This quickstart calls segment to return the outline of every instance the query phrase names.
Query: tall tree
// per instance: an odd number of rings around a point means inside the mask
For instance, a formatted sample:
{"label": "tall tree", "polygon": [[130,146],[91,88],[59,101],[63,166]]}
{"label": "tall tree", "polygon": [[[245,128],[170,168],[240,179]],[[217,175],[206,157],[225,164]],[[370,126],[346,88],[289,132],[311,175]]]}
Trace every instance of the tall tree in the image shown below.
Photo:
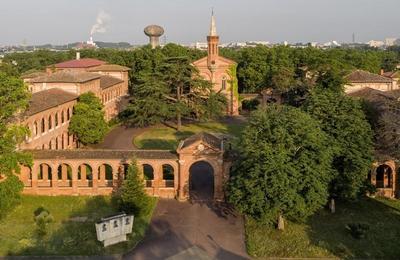
{"label": "tall tree", "polygon": [[136,215],[144,215],[148,213],[149,207],[149,198],[145,192],[144,187],[143,178],[141,177],[141,173],[138,168],[137,163],[135,159],[133,159],[131,164],[129,165],[126,177],[124,181],[121,188],[115,196],[121,210],[127,213],[133,213]]}
{"label": "tall tree", "polygon": [[89,144],[94,144],[100,142],[104,137],[107,132],[108,128],[107,122],[105,121],[103,108],[104,108],[100,100],[91,92],[82,94],[79,98],[78,101],[74,108],[73,117],[72,115],[69,127],[69,132],[77,136],[79,141],[80,142],[86,145]]}
{"label": "tall tree", "polygon": [[[224,97],[219,93],[214,92],[211,83],[201,78],[197,69],[192,66],[187,58],[183,57],[165,58],[162,63],[154,67],[151,73],[142,73],[138,79],[138,83],[134,88],[135,96],[124,114],[126,121],[140,126],[152,124],[174,118],[176,119],[177,129],[180,130],[182,123],[182,117],[192,117],[198,119],[206,119],[216,117],[221,115],[225,102]],[[140,114],[143,107],[148,108],[144,116]]]}
{"label": "tall tree", "polygon": [[244,130],[240,141],[239,150],[240,157],[234,165],[230,180],[227,186],[228,201],[234,204],[241,212],[258,219],[266,221],[276,221],[279,215],[295,220],[302,220],[313,213],[327,202],[328,192],[328,186],[332,175],[330,166],[332,161],[331,152],[328,145],[328,139],[326,135],[320,128],[317,121],[299,109],[287,106],[276,106],[272,105],[255,111],[250,117],[248,127]]}
{"label": "tall tree", "polygon": [[27,88],[23,81],[17,78],[8,76],[0,71],[0,159],[0,217],[4,214],[15,204],[23,187],[23,185],[13,173],[19,173],[21,164],[30,166],[32,162],[31,156],[29,154],[16,150],[17,146],[29,133],[28,129],[16,124],[16,115],[22,113],[28,104],[29,93]]}
{"label": "tall tree", "polygon": [[334,160],[332,166],[335,171],[335,177],[331,184],[331,196],[338,197],[344,199],[354,199],[358,194],[366,178],[372,162],[372,133],[370,124],[367,121],[360,102],[347,96],[342,92],[331,90],[316,88],[309,96],[303,105],[303,109],[319,122],[321,127],[329,136],[330,142],[329,147],[332,147],[334,152]]}

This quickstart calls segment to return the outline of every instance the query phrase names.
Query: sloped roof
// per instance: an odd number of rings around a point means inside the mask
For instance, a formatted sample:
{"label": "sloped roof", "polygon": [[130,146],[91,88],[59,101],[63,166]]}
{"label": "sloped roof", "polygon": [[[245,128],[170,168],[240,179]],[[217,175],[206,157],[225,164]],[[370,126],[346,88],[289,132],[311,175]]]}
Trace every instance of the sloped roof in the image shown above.
{"label": "sloped roof", "polygon": [[29,106],[27,110],[24,114],[26,116],[30,116],[46,110],[63,104],[74,100],[78,98],[78,96],[72,93],[56,88],[46,90],[42,91],[32,94],[31,98],[29,102]]}
{"label": "sloped roof", "polygon": [[123,83],[124,81],[114,77],[110,76],[101,76],[100,79],[100,87],[103,89],[105,89],[120,83]]}
{"label": "sloped roof", "polygon": [[356,70],[354,71],[345,77],[345,81],[346,80],[351,83],[392,83],[392,80],[386,77],[376,74],[371,73],[366,71],[360,70]]}
{"label": "sloped roof", "polygon": [[138,159],[170,159],[177,160],[178,158],[177,154],[173,151],[161,150],[124,150],[126,151],[118,150],[33,150],[29,151],[32,155],[34,159],[114,159],[129,160],[134,157]]}
{"label": "sloped roof", "polygon": [[390,92],[385,92],[378,90],[366,87],[367,88],[364,88],[354,92],[348,94],[349,96],[362,98],[369,101],[382,101],[392,99],[390,100],[394,100],[397,98]]}
{"label": "sloped roof", "polygon": [[88,71],[98,72],[99,71],[127,71],[131,70],[130,68],[123,66],[115,64],[104,64],[102,65],[101,65],[88,69]]}
{"label": "sloped roof", "polygon": [[41,71],[37,71],[35,72],[25,73],[21,75],[21,78],[24,79],[30,79],[40,77],[46,76],[48,74],[45,72]]}
{"label": "sloped roof", "polygon": [[221,149],[222,143],[222,139],[219,138],[212,134],[204,132],[203,132],[196,134],[182,141],[181,145],[180,145],[179,149],[183,149],[188,147],[199,141],[202,141],[208,144],[213,147],[218,148],[216,149]]}
{"label": "sloped roof", "polygon": [[66,70],[62,70],[45,76],[39,77],[32,80],[33,83],[83,83],[92,80],[97,79],[101,77],[101,75],[95,73],[85,72],[81,72]]}
{"label": "sloped roof", "polygon": [[400,77],[400,72],[398,71],[390,71],[392,72],[387,72],[383,73],[383,76],[390,78]]}
{"label": "sloped roof", "polygon": [[105,64],[106,62],[100,60],[89,58],[85,58],[81,59],[76,59],[70,60],[63,62],[55,64],[49,67],[62,68],[88,68],[97,66]]}

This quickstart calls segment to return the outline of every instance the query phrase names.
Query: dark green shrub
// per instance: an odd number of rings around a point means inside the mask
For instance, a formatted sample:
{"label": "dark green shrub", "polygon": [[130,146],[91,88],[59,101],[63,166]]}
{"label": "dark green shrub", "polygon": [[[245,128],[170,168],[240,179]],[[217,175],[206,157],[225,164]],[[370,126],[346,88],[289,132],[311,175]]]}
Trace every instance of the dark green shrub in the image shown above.
{"label": "dark green shrub", "polygon": [[364,223],[349,223],[346,227],[349,231],[353,238],[357,239],[361,239],[365,237],[369,229],[369,225]]}
{"label": "dark green shrub", "polygon": [[42,207],[40,207],[34,211],[34,219],[37,226],[37,233],[39,237],[42,237],[46,235],[47,233],[47,227],[49,223],[53,222],[53,218],[49,211],[46,209]]}
{"label": "dark green shrub", "polygon": [[256,110],[260,103],[259,100],[255,99],[251,99],[253,100],[243,100],[242,103],[242,109],[245,110],[251,111]]}

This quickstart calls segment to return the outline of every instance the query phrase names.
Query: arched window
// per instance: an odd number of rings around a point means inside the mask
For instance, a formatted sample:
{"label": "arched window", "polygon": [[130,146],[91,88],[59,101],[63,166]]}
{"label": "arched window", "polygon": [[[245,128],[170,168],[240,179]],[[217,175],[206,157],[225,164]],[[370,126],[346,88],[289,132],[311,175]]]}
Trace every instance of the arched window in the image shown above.
{"label": "arched window", "polygon": [[167,164],[166,164],[162,166],[163,174],[163,178],[166,187],[174,187],[174,170],[172,166]]}
{"label": "arched window", "polygon": [[61,123],[63,124],[65,122],[64,109],[61,113]]}
{"label": "arched window", "polygon": [[57,138],[56,136],[55,141],[55,149],[58,150],[59,148],[58,136]]}
{"label": "arched window", "polygon": [[38,125],[36,121],[35,120],[33,127],[33,135],[36,136],[38,135]]}
{"label": "arched window", "polygon": [[226,85],[227,81],[225,75],[222,80],[222,90],[226,90]]}
{"label": "arched window", "polygon": [[68,107],[67,112],[67,121],[71,120],[70,119],[70,110]]}
{"label": "arched window", "polygon": [[58,125],[58,113],[56,113],[55,116],[55,127],[59,126]]}
{"label": "arched window", "polygon": [[49,130],[52,129],[52,119],[51,114],[48,119],[48,128]]}
{"label": "arched window", "polygon": [[45,126],[45,120],[46,119],[42,118],[41,123],[41,132],[42,134],[46,131]]}
{"label": "arched window", "polygon": [[50,140],[48,145],[48,149],[51,150],[52,148],[52,140]]}

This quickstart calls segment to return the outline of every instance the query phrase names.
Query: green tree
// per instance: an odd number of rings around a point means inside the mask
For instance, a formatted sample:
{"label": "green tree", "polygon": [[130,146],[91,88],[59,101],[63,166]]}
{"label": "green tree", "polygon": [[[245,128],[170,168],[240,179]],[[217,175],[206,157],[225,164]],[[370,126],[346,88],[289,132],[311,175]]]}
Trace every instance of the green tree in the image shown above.
{"label": "green tree", "polygon": [[28,104],[29,92],[22,80],[12,77],[0,72],[0,159],[0,216],[2,216],[11,208],[15,205],[23,188],[22,184],[14,174],[20,172],[20,164],[30,166],[32,162],[32,158],[29,154],[16,150],[18,144],[22,142],[29,133],[28,129],[17,124],[14,124],[18,121],[16,117],[24,111]]}
{"label": "green tree", "polygon": [[370,124],[367,121],[360,102],[345,95],[344,93],[326,89],[316,88],[309,96],[302,108],[319,122],[321,127],[329,136],[330,142],[329,147],[332,147],[334,152],[334,158],[332,166],[335,171],[335,177],[332,182],[330,191],[332,196],[344,199],[355,199],[366,178],[372,162],[372,133]]}
{"label": "green tree", "polygon": [[127,213],[132,213],[138,216],[148,214],[150,209],[149,207],[150,203],[150,199],[145,192],[143,178],[141,177],[141,173],[138,168],[137,163],[135,159],[133,159],[131,164],[129,165],[126,177],[122,184],[121,188],[116,195],[117,202],[121,210]]}
{"label": "green tree", "polygon": [[332,175],[330,166],[332,161],[331,152],[329,148],[326,135],[320,128],[317,121],[299,109],[287,106],[279,106],[271,105],[253,112],[246,128],[243,132],[240,142],[238,152],[241,156],[234,165],[230,180],[227,186],[228,201],[234,204],[240,212],[263,221],[276,221],[279,215],[294,220],[302,220],[311,215],[328,201],[328,186]]}
{"label": "green tree", "polygon": [[107,122],[105,120],[104,115],[103,106],[101,102],[92,92],[88,92],[81,95],[78,100],[77,104],[75,105],[73,115],[70,122],[69,128],[69,132],[77,136],[79,141],[80,142],[86,145],[89,144],[94,144],[100,142],[104,137],[107,132],[108,128]]}
{"label": "green tree", "polygon": [[[183,57],[167,58],[161,64],[153,64],[153,68],[151,72],[141,74],[134,89],[135,96],[123,114],[123,116],[127,122],[140,126],[153,124],[174,118],[176,119],[177,129],[180,130],[182,123],[182,117],[192,117],[196,119],[205,119],[217,117],[221,115],[225,101],[224,97],[219,93],[214,92],[211,83],[201,78],[197,69],[192,66],[187,58]],[[143,115],[143,107],[148,109]]]}

